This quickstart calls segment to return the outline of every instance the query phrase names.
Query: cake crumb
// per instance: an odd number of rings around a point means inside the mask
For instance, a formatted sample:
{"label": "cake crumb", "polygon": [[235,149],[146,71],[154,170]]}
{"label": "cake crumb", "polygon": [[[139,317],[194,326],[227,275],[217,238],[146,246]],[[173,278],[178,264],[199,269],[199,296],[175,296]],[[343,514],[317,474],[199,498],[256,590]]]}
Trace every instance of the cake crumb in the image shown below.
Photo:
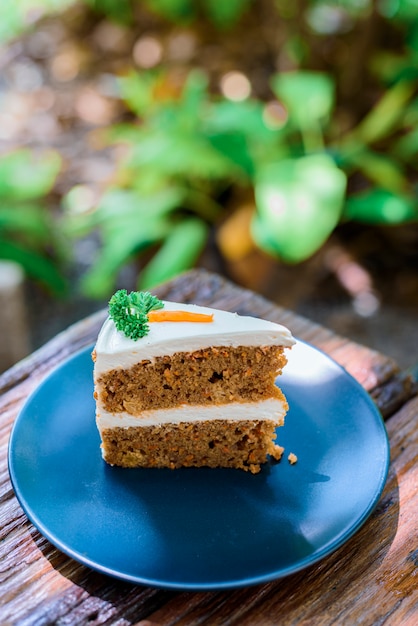
{"label": "cake crumb", "polygon": [[273,458],[277,461],[279,461],[282,457],[284,451],[284,447],[277,445],[279,444],[274,444],[272,451],[270,453]]}
{"label": "cake crumb", "polygon": [[295,454],[291,452],[292,453],[289,453],[288,457],[287,457],[290,464],[292,465],[296,463],[298,459],[296,455]]}

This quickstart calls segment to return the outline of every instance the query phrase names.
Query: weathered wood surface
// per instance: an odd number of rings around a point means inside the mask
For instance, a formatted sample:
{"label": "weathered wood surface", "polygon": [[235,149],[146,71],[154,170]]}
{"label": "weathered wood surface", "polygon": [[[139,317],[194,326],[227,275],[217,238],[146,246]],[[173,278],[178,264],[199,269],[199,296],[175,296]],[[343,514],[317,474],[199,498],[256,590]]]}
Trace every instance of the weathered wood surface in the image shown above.
{"label": "weathered wood surface", "polygon": [[273,304],[249,291],[243,290],[215,275],[196,270],[155,290],[158,295],[167,299],[204,304],[278,321],[290,327],[295,336],[317,346],[343,365],[371,394],[384,415],[391,445],[391,466],[385,490],[375,511],[359,532],[343,546],[318,564],[282,580],[254,587],[229,591],[204,593],[176,592],[143,587],[117,581],[95,572],[60,553],[29,523],[14,495],[7,471],[7,447],[11,426],[28,395],[53,368],[76,351],[94,342],[107,312],[100,312],[74,325],[0,377],[0,625],[39,626],[58,624],[102,624],[122,626],[210,625],[337,624],[418,624],[417,567],[417,507],[418,399],[412,382],[388,357],[335,335],[330,331]]}

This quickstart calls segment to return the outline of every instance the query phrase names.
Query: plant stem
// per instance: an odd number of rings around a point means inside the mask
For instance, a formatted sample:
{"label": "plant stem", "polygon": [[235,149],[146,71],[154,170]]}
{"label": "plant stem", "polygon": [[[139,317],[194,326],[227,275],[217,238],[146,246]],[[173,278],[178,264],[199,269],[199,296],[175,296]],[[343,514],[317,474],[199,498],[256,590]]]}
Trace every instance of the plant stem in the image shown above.
{"label": "plant stem", "polygon": [[324,144],[323,137],[320,125],[317,121],[312,119],[309,124],[302,124],[300,129],[305,153],[310,154],[317,152],[324,152]]}

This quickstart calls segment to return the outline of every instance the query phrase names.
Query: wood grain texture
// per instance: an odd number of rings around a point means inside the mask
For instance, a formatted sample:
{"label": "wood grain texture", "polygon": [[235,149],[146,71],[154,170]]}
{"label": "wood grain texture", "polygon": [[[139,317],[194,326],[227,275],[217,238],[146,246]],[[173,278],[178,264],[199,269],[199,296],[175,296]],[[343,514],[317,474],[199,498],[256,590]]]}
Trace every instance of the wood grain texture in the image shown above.
{"label": "wood grain texture", "polygon": [[376,352],[355,344],[248,291],[242,290],[216,275],[194,271],[154,290],[166,299],[204,304],[278,321],[289,326],[296,336],[323,349],[351,372],[372,395],[386,417],[392,453],[392,460],[388,482],[376,510],[357,534],[340,549],[316,565],[283,580],[257,587],[217,593],[184,593],[141,587],[111,579],[71,560],[53,547],[27,520],[13,493],[7,470],[7,447],[11,426],[28,395],[53,368],[73,353],[94,342],[107,312],[102,311],[71,327],[3,375],[0,380],[0,625],[36,626],[58,624],[104,624],[153,626],[207,624],[267,625],[272,624],[417,624],[416,568],[418,555],[416,518],[417,502],[417,429],[418,402],[411,380],[400,372],[393,361]]}

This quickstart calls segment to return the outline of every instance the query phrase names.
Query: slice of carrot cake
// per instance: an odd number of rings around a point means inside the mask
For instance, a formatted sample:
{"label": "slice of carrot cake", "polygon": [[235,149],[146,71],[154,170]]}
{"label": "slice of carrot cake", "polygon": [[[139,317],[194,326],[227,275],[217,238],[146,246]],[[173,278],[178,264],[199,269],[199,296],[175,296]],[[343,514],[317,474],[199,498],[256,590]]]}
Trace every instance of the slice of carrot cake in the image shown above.
{"label": "slice of carrot cake", "polygon": [[110,464],[126,467],[231,467],[257,472],[269,456],[279,459],[283,449],[274,444],[276,427],[283,425],[288,406],[285,397],[275,382],[286,363],[285,349],[295,344],[289,329],[272,322],[205,307],[161,301],[147,292],[127,292],[120,289],[109,302],[109,317],[102,327],[93,353],[97,427],[101,435],[103,459]]}

